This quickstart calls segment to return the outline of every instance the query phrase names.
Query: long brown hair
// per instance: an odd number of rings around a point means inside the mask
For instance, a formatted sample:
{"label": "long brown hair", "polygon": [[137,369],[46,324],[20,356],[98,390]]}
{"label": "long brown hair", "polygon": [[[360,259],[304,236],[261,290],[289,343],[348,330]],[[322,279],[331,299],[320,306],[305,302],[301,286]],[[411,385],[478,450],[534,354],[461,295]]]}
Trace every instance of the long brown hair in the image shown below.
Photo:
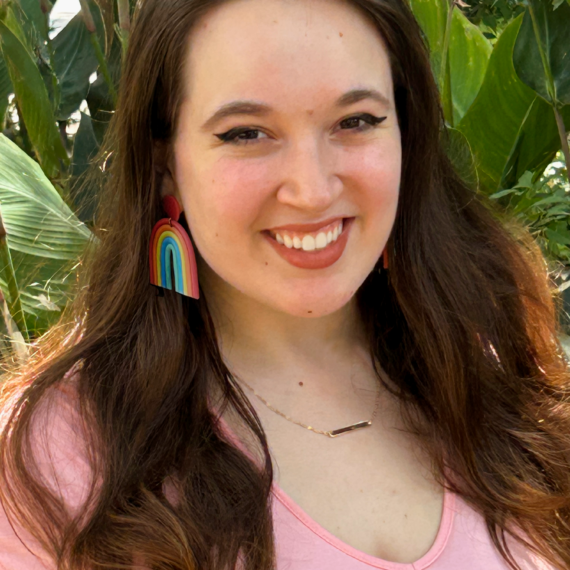
{"label": "long brown hair", "polygon": [[[273,476],[266,439],[257,415],[222,360],[204,293],[198,302],[167,290],[162,298],[148,282],[148,243],[153,224],[161,217],[158,167],[152,143],[172,141],[181,94],[180,73],[190,32],[199,17],[226,0],[144,0],[138,6],[123,73],[118,106],[95,170],[109,157],[94,241],[83,259],[83,279],[75,302],[60,323],[33,345],[33,355],[24,367],[6,369],[2,399],[4,418],[0,442],[0,497],[8,514],[31,531],[62,569],[117,568],[132,565],[134,556],[151,569],[222,570],[241,560],[248,570],[267,570],[275,565],[269,492]],[[390,54],[403,151],[401,199],[389,245],[390,271],[372,271],[356,295],[369,336],[371,353],[381,365],[377,376],[388,390],[385,374],[391,379],[409,427],[430,452],[440,481],[483,514],[495,545],[513,568],[518,568],[505,541],[510,531],[522,530],[530,546],[560,569],[570,566],[570,373],[557,337],[556,309],[544,260],[524,231],[507,230],[485,199],[457,177],[443,149],[444,124],[426,46],[409,6],[402,0],[350,0],[377,27]],[[94,480],[83,510],[70,515],[60,497],[39,478],[29,437],[33,418],[51,389],[65,384],[64,374],[79,364],[76,386]],[[207,402],[214,386],[221,390],[224,405],[234,409],[256,437],[264,460],[257,466],[225,439]],[[163,481],[175,477],[179,500],[172,505],[163,494]]]}

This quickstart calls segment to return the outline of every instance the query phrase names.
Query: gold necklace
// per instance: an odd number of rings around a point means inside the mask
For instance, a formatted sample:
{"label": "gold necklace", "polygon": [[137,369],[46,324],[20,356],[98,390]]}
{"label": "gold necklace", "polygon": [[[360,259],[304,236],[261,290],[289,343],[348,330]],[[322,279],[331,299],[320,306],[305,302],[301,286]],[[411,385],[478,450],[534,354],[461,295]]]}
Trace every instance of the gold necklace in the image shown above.
{"label": "gold necklace", "polygon": [[361,421],[338,429],[326,431],[317,429],[309,425],[304,424],[293,419],[275,408],[261,396],[248,384],[240,378],[240,382],[253,392],[255,396],[259,399],[270,409],[287,420],[298,425],[316,433],[325,435],[332,438],[336,437],[342,434],[371,426],[379,406],[380,396],[380,385],[378,388],[375,407],[371,419],[368,421]]}

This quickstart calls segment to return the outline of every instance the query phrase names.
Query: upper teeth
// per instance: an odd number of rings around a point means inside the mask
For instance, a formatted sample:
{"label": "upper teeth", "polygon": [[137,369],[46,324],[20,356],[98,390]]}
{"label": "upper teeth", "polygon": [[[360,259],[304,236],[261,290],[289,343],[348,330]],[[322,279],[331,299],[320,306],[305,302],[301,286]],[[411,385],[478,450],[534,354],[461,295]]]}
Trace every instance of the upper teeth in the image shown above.
{"label": "upper teeth", "polygon": [[279,244],[283,244],[288,248],[302,249],[305,251],[311,251],[324,248],[332,242],[337,240],[338,236],[342,233],[343,225],[342,219],[338,222],[327,226],[317,233],[288,232],[283,230],[275,234],[275,239]]}

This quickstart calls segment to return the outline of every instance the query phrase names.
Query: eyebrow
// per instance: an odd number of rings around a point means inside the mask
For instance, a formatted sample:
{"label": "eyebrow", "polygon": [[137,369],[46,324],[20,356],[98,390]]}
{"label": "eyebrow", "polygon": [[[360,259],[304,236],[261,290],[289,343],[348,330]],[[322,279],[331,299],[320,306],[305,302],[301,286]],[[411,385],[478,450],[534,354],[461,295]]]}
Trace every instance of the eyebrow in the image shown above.
{"label": "eyebrow", "polygon": [[[221,106],[215,112],[201,127],[201,131],[208,131],[218,122],[227,117],[238,114],[242,115],[265,116],[271,113],[272,108],[268,105],[251,100],[238,100]],[[371,99],[380,103],[388,108],[392,107],[390,100],[379,91],[372,89],[353,89],[340,96],[335,103],[335,107],[339,108],[346,107],[365,99]]]}

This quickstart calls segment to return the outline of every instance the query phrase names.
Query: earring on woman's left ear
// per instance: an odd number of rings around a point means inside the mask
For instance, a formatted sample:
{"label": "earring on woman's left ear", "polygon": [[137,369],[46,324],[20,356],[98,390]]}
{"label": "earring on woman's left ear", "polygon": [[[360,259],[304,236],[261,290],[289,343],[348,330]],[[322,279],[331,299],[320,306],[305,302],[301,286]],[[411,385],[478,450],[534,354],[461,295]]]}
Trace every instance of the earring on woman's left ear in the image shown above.
{"label": "earring on woman's left ear", "polygon": [[150,283],[156,286],[175,291],[185,296],[199,299],[198,275],[194,250],[187,232],[178,222],[181,212],[180,205],[175,197],[169,195],[162,198],[162,205],[168,217],[160,219],[155,225],[152,231],[149,248],[150,278]]}

